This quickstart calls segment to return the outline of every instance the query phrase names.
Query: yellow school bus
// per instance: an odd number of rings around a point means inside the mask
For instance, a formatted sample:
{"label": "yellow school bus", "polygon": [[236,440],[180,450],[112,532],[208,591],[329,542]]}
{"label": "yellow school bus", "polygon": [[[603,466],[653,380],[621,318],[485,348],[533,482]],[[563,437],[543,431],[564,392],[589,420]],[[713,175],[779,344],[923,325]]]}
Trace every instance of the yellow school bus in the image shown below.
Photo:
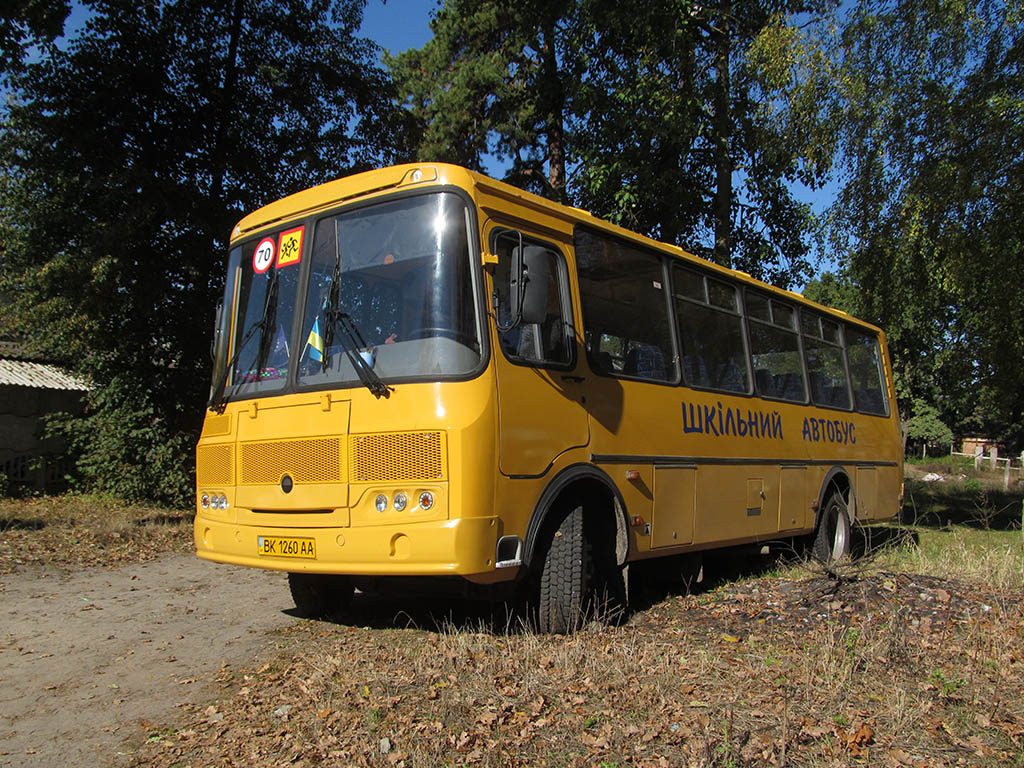
{"label": "yellow school bus", "polygon": [[326,615],[345,605],[358,585],[386,577],[457,577],[476,584],[513,583],[531,596],[537,625],[542,631],[569,632],[601,605],[622,604],[631,563],[745,543],[806,535],[816,556],[829,563],[849,556],[851,523],[895,516],[902,489],[902,445],[884,333],[871,325],[616,226],[460,167],[425,163],[386,168],[343,178],[279,200],[245,217],[232,231],[225,290],[213,342],[214,382],[197,453],[195,544],[202,559],[286,571],[297,608],[307,615]]}

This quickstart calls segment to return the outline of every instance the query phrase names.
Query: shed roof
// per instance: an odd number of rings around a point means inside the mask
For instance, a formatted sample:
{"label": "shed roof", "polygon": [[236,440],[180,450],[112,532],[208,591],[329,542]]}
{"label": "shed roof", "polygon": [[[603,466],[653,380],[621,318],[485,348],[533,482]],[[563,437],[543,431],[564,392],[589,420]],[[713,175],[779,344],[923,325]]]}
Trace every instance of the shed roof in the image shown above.
{"label": "shed roof", "polygon": [[74,390],[85,391],[90,388],[83,380],[67,373],[55,366],[48,364],[19,360],[0,358],[0,385],[11,385],[45,389]]}

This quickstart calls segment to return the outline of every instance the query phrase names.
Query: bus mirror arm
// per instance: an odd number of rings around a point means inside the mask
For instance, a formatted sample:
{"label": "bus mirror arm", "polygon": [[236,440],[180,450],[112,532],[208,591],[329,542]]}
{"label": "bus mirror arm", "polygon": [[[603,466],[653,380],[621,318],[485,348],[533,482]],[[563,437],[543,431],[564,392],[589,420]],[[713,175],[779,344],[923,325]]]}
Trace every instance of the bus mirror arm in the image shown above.
{"label": "bus mirror arm", "polygon": [[521,233],[516,233],[519,238],[519,245],[512,249],[509,274],[508,293],[510,320],[508,326],[501,326],[498,330],[506,331],[516,327],[522,322],[522,308],[525,295],[525,282],[526,278],[524,265],[522,237]]}
{"label": "bus mirror arm", "polygon": [[[498,325],[499,331],[506,332],[522,324],[541,324],[547,319],[548,296],[550,253],[543,246],[520,246],[512,250],[508,288],[509,304],[511,318],[508,325]],[[497,306],[497,295],[494,299]]]}
{"label": "bus mirror arm", "polygon": [[221,299],[216,306],[215,315],[215,320],[214,335],[210,347],[210,358],[212,362],[216,362],[216,355],[220,340],[222,331],[221,326],[222,316],[224,305],[223,299]]}

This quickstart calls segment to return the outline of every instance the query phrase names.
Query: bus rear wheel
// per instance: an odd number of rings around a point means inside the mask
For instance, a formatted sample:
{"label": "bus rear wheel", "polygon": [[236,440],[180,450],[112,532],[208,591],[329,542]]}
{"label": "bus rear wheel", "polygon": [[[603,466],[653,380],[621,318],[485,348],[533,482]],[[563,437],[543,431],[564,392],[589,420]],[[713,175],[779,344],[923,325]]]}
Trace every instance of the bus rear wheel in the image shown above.
{"label": "bus rear wheel", "polygon": [[814,557],[827,567],[832,566],[849,557],[851,549],[851,523],[847,503],[838,490],[833,490],[826,501],[815,536],[813,547]]}
{"label": "bus rear wheel", "polygon": [[299,573],[289,572],[288,577],[289,588],[298,612],[305,618],[318,619],[333,618],[350,606],[354,590],[352,579],[343,575]]}

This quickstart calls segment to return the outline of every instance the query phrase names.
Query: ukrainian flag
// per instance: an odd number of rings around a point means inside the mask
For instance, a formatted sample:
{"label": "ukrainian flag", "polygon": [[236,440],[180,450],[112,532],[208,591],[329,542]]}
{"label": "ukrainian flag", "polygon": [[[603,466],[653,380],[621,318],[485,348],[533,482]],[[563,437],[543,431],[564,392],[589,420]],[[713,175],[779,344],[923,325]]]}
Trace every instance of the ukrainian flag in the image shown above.
{"label": "ukrainian flag", "polygon": [[313,325],[311,329],[306,343],[309,348],[309,357],[313,360],[318,361],[322,361],[323,357],[324,345],[323,340],[320,334],[319,323],[319,317],[316,317]]}

